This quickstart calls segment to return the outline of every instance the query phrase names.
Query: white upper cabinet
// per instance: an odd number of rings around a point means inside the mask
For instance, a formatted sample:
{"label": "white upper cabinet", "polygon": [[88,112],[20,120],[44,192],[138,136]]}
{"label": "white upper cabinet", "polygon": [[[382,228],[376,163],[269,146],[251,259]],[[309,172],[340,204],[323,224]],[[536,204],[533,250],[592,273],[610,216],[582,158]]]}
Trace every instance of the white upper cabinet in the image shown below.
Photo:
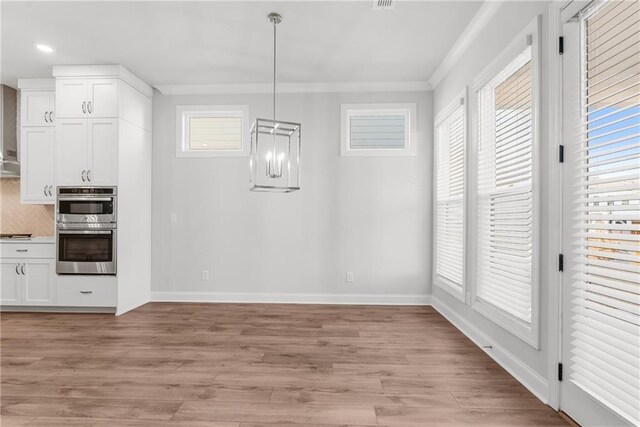
{"label": "white upper cabinet", "polygon": [[88,125],[86,119],[59,119],[56,126],[55,142],[56,150],[56,183],[59,186],[72,185],[86,185],[86,167],[88,150],[87,131]]}
{"label": "white upper cabinet", "polygon": [[56,185],[117,185],[118,132],[117,119],[60,119],[57,125],[56,142]]}
{"label": "white upper cabinet", "polygon": [[87,179],[90,184],[95,185],[113,185],[117,184],[118,138],[118,131],[117,120],[111,119],[90,119],[88,122],[88,136]]}
{"label": "white upper cabinet", "polygon": [[28,204],[53,204],[55,200],[55,93],[55,81],[51,79],[18,79],[18,86],[20,93],[20,166],[20,178],[21,202]]}
{"label": "white upper cabinet", "polygon": [[118,79],[106,78],[95,79],[77,78],[60,78],[56,80],[56,114],[58,118],[112,118],[118,116]]}
{"label": "white upper cabinet", "polygon": [[23,90],[21,92],[21,126],[37,126],[39,127],[54,126],[55,94],[53,90]]}
{"label": "white upper cabinet", "polygon": [[89,118],[111,118],[118,117],[118,79],[90,79],[88,82],[88,103],[87,110]]}
{"label": "white upper cabinet", "polygon": [[86,117],[87,113],[88,91],[88,81],[85,79],[56,79],[56,116],[59,118],[77,118]]}
{"label": "white upper cabinet", "polygon": [[55,151],[54,139],[55,129],[52,127],[34,127],[21,127],[21,198],[23,203],[53,204],[55,200],[55,161],[54,163]]}

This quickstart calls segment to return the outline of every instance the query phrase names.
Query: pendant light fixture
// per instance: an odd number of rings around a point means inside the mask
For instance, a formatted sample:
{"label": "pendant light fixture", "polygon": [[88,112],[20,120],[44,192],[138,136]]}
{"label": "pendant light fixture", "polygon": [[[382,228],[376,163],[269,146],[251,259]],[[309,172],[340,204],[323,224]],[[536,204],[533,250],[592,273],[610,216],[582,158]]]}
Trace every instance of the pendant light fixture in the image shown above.
{"label": "pendant light fixture", "polygon": [[296,123],[276,120],[276,69],[277,25],[282,21],[282,17],[276,12],[268,14],[268,19],[273,25],[273,112],[272,119],[256,119],[251,130],[250,181],[250,191],[275,192],[291,192],[300,189],[300,165],[301,123]]}

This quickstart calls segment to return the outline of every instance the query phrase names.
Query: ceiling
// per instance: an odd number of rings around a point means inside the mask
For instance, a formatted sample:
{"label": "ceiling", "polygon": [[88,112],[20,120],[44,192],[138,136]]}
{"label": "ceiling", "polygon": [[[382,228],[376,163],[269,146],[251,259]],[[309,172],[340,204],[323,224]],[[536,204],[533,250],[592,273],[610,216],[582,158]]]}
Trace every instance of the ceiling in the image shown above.
{"label": "ceiling", "polygon": [[[482,3],[478,1],[397,1],[394,10],[373,10],[371,0],[363,1],[303,1],[269,2],[262,1],[196,2],[161,1],[155,2],[2,2],[2,55],[1,60],[2,82],[15,87],[17,78],[34,78],[51,77],[51,65],[100,64],[121,64],[152,85],[217,84],[252,84],[269,82],[272,78],[272,28],[265,15],[274,10],[284,16],[278,28],[278,80],[286,83],[351,82],[405,82],[426,81],[446,55]],[[44,54],[34,47],[39,42],[55,47],[54,54]]]}

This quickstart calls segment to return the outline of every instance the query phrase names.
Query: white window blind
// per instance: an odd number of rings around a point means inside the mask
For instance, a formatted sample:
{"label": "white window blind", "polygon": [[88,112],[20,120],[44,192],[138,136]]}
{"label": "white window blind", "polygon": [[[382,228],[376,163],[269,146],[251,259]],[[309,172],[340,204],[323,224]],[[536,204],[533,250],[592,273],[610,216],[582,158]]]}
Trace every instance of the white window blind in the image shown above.
{"label": "white window blind", "polygon": [[636,1],[609,1],[598,3],[581,14],[583,44],[582,61],[582,130],[576,144],[577,157],[572,160],[571,168],[574,187],[572,246],[574,253],[571,281],[574,330],[571,350],[572,368],[568,376],[573,382],[634,424],[640,424],[640,162],[640,3]]}
{"label": "white window blind", "polygon": [[242,147],[242,117],[191,117],[188,122],[189,132],[189,150],[240,150]]}
{"label": "white window blind", "polygon": [[417,135],[416,128],[416,104],[341,104],[341,156],[412,156],[416,154],[416,145],[414,140]]}
{"label": "white window blind", "polygon": [[247,123],[248,117],[248,106],[238,105],[199,105],[183,106],[176,106],[176,156],[181,157],[222,157],[247,156],[250,148]]}
{"label": "white window blind", "polygon": [[532,321],[534,218],[533,170],[534,164],[534,125],[532,55],[532,46],[527,46],[515,59],[499,72],[477,92],[478,104],[477,258],[476,298],[487,303],[527,325]]}
{"label": "white window blind", "polygon": [[436,124],[436,273],[439,277],[435,280],[439,285],[443,285],[459,297],[463,297],[464,245],[464,172],[465,150],[465,125],[464,106],[461,101],[449,114]]}
{"label": "white window blind", "polygon": [[404,148],[406,135],[406,117],[403,115],[396,115],[388,114],[386,115],[362,115],[350,117],[350,131],[349,140],[351,149]]}

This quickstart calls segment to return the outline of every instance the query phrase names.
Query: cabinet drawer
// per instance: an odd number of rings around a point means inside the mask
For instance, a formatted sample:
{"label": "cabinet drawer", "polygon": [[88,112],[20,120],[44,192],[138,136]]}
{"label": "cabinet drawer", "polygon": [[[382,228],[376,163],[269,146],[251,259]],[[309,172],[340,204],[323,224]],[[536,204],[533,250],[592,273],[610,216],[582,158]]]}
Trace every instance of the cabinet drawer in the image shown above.
{"label": "cabinet drawer", "polygon": [[117,295],[116,281],[115,277],[69,276],[65,276],[59,275],[57,286],[57,305],[68,307],[116,307]]}
{"label": "cabinet drawer", "polygon": [[38,258],[55,259],[55,243],[40,243],[36,244],[27,242],[22,243],[6,243],[0,244],[0,258],[16,258],[25,259]]}

